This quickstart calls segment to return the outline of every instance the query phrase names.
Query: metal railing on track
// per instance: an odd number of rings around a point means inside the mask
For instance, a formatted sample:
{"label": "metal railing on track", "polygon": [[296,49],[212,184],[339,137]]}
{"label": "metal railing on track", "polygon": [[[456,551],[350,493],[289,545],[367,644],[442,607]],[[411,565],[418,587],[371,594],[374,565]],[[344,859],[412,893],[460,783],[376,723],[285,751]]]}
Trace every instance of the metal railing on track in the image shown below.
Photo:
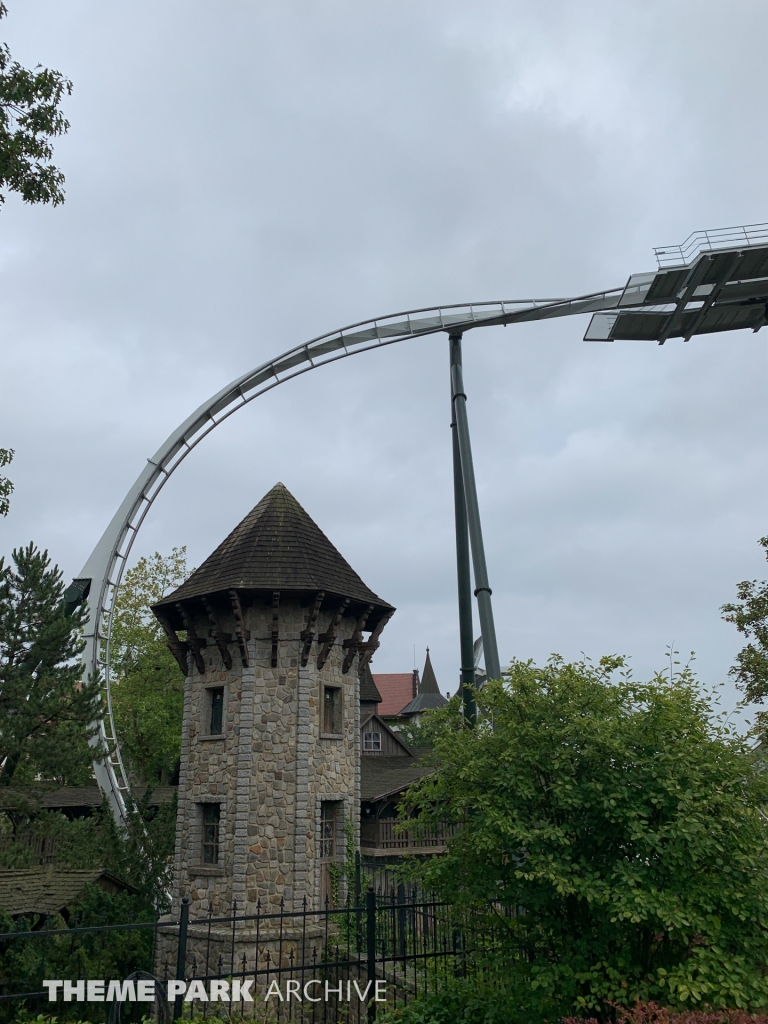
{"label": "metal railing on track", "polygon": [[681,245],[669,245],[653,249],[659,269],[667,269],[672,267],[686,265],[703,251],[716,251],[720,249],[728,249],[738,246],[748,247],[767,244],[768,240],[768,223],[754,224],[707,230],[694,231]]}

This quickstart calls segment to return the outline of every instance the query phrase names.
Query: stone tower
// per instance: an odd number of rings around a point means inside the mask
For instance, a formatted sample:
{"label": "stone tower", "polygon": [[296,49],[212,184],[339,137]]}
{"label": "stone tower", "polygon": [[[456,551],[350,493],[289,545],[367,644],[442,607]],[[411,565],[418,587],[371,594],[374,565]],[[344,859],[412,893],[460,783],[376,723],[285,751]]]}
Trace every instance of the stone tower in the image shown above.
{"label": "stone tower", "polygon": [[235,899],[238,914],[252,914],[259,899],[264,910],[284,899],[286,909],[300,909],[305,896],[310,907],[321,906],[330,864],[343,858],[351,826],[356,846],[359,841],[359,678],[378,643],[379,635],[394,609],[369,589],[284,486],[278,483],[181,587],[153,607],[168,636],[169,644],[186,676],[173,897],[191,896],[193,917],[205,913],[210,900],[218,913],[229,913]]}

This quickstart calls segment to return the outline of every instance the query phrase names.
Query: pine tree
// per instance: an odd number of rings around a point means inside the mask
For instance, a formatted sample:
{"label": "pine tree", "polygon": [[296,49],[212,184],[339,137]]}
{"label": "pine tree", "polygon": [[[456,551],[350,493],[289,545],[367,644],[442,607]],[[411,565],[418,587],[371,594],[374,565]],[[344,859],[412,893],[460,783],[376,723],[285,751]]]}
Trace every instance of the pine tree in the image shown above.
{"label": "pine tree", "polygon": [[[8,514],[10,496],[13,491],[13,483],[6,477],[0,474],[0,516],[4,516]],[[4,467],[12,461],[14,454],[13,450],[0,448],[0,467]]]}
{"label": "pine tree", "polygon": [[92,722],[98,717],[100,700],[97,682],[93,680],[82,684],[79,656],[84,646],[82,634],[87,612],[83,606],[71,611],[64,601],[63,577],[57,566],[52,566],[48,554],[31,544],[12,552],[12,565],[0,558],[0,786],[48,781],[64,784],[84,784],[90,780],[92,753],[88,746]]}

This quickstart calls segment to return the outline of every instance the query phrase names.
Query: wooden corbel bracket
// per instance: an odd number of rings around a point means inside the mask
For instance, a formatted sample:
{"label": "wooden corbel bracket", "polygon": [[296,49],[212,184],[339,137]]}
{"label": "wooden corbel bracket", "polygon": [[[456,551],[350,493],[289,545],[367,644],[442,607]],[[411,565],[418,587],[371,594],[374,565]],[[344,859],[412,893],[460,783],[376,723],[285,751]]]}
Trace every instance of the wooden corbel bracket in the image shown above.
{"label": "wooden corbel bracket", "polygon": [[277,668],[278,664],[279,624],[278,612],[280,599],[280,591],[273,591],[272,598],[271,644],[271,668]]}
{"label": "wooden corbel bracket", "polygon": [[248,667],[249,663],[248,661],[247,642],[250,638],[250,631],[246,629],[239,596],[236,590],[232,589],[228,592],[236,623],[236,633],[243,667]]}
{"label": "wooden corbel bracket", "polygon": [[204,597],[202,601],[208,616],[208,618],[212,625],[211,634],[221,654],[224,666],[228,670],[232,668],[232,660],[228,645],[230,639],[230,635],[222,631],[220,622],[217,617],[214,608],[208,599]]}
{"label": "wooden corbel bracket", "polygon": [[343,647],[347,650],[342,665],[342,673],[345,674],[349,672],[353,661],[362,641],[362,631],[364,630],[367,620],[374,608],[374,604],[369,604],[358,618],[352,637],[343,642]]}
{"label": "wooden corbel bracket", "polygon": [[164,615],[156,613],[162,628],[166,635],[168,648],[175,659],[185,677],[188,675],[188,670],[187,655],[189,648],[188,644],[184,641],[180,640],[176,631]]}
{"label": "wooden corbel bracket", "polygon": [[339,624],[344,613],[351,602],[351,598],[344,598],[341,602],[333,616],[326,632],[318,636],[318,640],[323,646],[318,654],[317,665],[318,670],[322,669],[327,660],[334,642],[336,638]]}
{"label": "wooden corbel bracket", "polygon": [[194,626],[184,606],[181,602],[176,602],[175,606],[181,617],[187,634],[187,642],[192,654],[197,669],[200,674],[204,674],[206,669],[202,649],[206,644],[205,639],[199,637],[195,630]]}
{"label": "wooden corbel bracket", "polygon": [[363,642],[359,645],[361,656],[358,668],[360,673],[368,666],[373,655],[379,646],[379,638],[384,628],[394,613],[394,609],[382,615],[367,641]]}
{"label": "wooden corbel bracket", "polygon": [[316,594],[314,604],[310,610],[305,628],[300,635],[302,643],[300,658],[301,667],[306,667],[308,663],[312,644],[315,634],[315,629],[320,608],[325,595],[325,591],[321,591]]}

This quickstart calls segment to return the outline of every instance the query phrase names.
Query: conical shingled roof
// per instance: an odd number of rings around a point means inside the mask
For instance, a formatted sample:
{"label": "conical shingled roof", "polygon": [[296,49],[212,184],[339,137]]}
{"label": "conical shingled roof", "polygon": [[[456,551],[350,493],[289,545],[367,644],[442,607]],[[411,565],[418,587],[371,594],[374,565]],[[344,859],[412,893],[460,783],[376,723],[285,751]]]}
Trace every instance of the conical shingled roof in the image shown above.
{"label": "conical shingled roof", "polygon": [[401,710],[400,715],[410,715],[441,707],[447,704],[447,699],[440,693],[439,689],[429,654],[429,648],[427,648],[425,665],[421,678],[418,695],[405,707]]}
{"label": "conical shingled roof", "polygon": [[419,687],[419,694],[424,694],[429,693],[441,695],[438,686],[434,671],[432,666],[428,647],[426,650],[426,659]]}
{"label": "conical shingled roof", "polygon": [[191,576],[188,580],[154,607],[169,610],[178,602],[231,590],[246,591],[316,593],[323,590],[328,597],[351,598],[354,604],[375,605],[366,627],[371,628],[382,612],[394,609],[371,591],[283,484],[278,482]]}
{"label": "conical shingled roof", "polygon": [[383,700],[373,678],[370,668],[367,663],[360,677],[359,699],[363,702],[374,702],[378,705]]}

